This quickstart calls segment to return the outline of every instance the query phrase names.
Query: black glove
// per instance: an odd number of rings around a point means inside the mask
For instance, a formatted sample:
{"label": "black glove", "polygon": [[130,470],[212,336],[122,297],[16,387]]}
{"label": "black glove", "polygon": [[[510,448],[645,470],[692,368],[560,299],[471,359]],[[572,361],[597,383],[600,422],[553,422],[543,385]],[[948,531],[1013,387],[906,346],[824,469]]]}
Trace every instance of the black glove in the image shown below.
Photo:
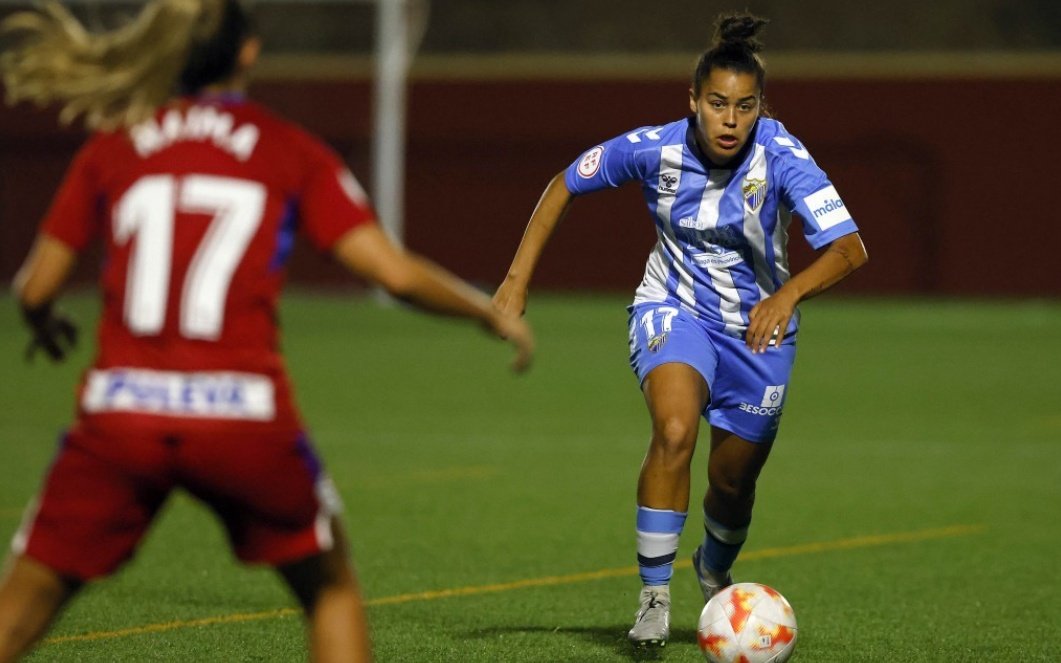
{"label": "black glove", "polygon": [[47,302],[36,307],[22,306],[23,317],[33,332],[33,337],[27,347],[25,356],[27,361],[32,360],[38,349],[43,349],[53,361],[60,361],[64,360],[69,351],[76,345],[78,334],[78,329],[74,322],[62,314],[54,312],[52,308],[52,302]]}

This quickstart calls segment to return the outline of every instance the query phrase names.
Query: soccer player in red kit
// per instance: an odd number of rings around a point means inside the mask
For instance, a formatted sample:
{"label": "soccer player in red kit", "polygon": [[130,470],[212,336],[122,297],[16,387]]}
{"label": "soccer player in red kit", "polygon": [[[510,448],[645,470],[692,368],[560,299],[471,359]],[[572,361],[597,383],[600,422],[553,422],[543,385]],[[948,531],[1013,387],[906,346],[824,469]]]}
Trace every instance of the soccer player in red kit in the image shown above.
{"label": "soccer player in red kit", "polygon": [[340,502],[303,429],[279,348],[276,307],[294,234],[299,231],[358,275],[422,309],[475,319],[516,346],[516,369],[528,365],[533,342],[529,328],[515,316],[497,313],[487,297],[437,266],[394,245],[380,229],[361,187],[335,154],[314,137],[242,97],[246,71],[254,62],[260,47],[239,0],[153,0],[129,26],[92,36],[56,1],[9,18],[5,26],[23,37],[2,59],[9,97],[62,102],[65,120],[81,114],[98,130],[75,158],[14,286],[33,338],[30,346],[62,360],[77,330],[51,307],[79,252],[98,236],[106,247],[101,280],[103,303],[96,358],[80,385],[77,416],[14,542],[0,590],[0,661],[14,661],[41,637],[54,617],[84,582],[112,573],[129,558],[168,494],[179,486],[216,511],[240,560],[275,566],[305,609],[310,650],[315,661],[370,661],[369,633],[338,517]]}

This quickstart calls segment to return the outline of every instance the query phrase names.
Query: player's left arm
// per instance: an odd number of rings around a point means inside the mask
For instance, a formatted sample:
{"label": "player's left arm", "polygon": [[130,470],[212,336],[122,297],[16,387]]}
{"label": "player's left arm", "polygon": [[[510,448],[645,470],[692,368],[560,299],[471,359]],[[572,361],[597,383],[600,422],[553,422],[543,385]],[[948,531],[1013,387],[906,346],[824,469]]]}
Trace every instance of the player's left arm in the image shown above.
{"label": "player's left arm", "polygon": [[779,346],[798,304],[825,291],[868,262],[868,255],[860,236],[856,231],[842,236],[831,242],[808,267],[798,273],[768,298],[762,300],[751,309],[749,316],[749,326],[745,342],[754,352],[765,352],[773,336],[775,345]]}
{"label": "player's left arm", "polygon": [[20,306],[24,320],[31,330],[33,336],[27,348],[27,358],[31,358],[38,349],[43,350],[54,362],[63,360],[76,343],[78,332],[76,325],[67,317],[54,309],[54,302],[76,263],[76,252],[65,243],[42,232],[37,238],[31,252],[14,278],[13,289]]}
{"label": "player's left arm", "polygon": [[518,352],[512,365],[514,370],[523,371],[530,365],[534,346],[533,334],[528,324],[517,314],[506,313],[495,308],[485,294],[435,263],[404,248],[390,239],[375,223],[358,225],[343,235],[332,249],[337,259],[353,273],[371,282],[382,286],[393,296],[423,310],[437,314],[458,316],[480,321],[486,327],[509,342]]}

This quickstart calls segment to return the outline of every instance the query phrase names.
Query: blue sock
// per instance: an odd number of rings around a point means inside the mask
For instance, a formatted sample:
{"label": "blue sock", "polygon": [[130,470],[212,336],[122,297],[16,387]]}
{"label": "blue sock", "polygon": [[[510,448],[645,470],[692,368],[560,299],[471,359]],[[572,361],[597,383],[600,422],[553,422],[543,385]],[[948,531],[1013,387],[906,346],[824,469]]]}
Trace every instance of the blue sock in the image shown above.
{"label": "blue sock", "polygon": [[639,506],[637,510],[636,524],[637,536],[637,556],[642,582],[646,585],[663,585],[668,584],[673,572],[673,565],[677,551],[679,539],[687,514],[683,512],[654,509]]}
{"label": "blue sock", "polygon": [[733,565],[747,537],[749,525],[738,528],[728,528],[705,515],[704,519],[705,527],[705,534],[701,549],[701,563],[720,578],[724,578]]}

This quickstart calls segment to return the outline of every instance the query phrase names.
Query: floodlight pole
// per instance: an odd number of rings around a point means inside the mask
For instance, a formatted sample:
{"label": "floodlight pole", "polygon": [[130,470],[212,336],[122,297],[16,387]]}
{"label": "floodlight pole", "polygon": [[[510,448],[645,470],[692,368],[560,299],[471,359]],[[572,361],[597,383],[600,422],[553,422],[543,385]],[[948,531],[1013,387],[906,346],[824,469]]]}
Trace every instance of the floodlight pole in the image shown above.
{"label": "floodlight pole", "polygon": [[373,198],[382,227],[394,239],[400,242],[404,236],[404,169],[406,96],[406,78],[410,63],[410,52],[408,20],[408,0],[377,0],[376,23],[376,71],[374,88],[373,173]]}

